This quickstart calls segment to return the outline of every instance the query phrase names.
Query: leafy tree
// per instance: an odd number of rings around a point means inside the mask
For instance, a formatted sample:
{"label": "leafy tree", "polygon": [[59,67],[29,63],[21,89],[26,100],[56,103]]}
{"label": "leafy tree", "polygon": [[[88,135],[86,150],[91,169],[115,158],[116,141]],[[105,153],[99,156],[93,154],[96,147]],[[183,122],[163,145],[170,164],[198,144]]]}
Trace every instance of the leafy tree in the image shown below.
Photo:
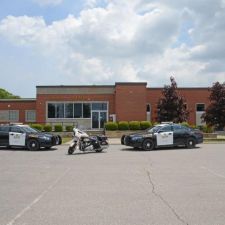
{"label": "leafy tree", "polygon": [[17,99],[21,97],[17,96],[16,96],[10,93],[4,89],[0,88],[0,99]]}
{"label": "leafy tree", "polygon": [[174,78],[175,77],[170,77],[171,85],[165,85],[162,92],[163,97],[159,99],[157,107],[158,113],[157,120],[158,122],[169,121],[177,123],[187,121],[189,114],[189,113],[186,108],[185,101],[185,99],[181,96],[179,94],[177,90],[177,84]]}
{"label": "leafy tree", "polygon": [[211,126],[215,126],[216,129],[221,130],[225,127],[225,82],[223,83],[221,83],[217,82],[213,84],[213,86],[209,89],[210,93],[209,99],[210,101],[210,105],[206,108],[206,112],[202,115],[202,119],[209,125]]}

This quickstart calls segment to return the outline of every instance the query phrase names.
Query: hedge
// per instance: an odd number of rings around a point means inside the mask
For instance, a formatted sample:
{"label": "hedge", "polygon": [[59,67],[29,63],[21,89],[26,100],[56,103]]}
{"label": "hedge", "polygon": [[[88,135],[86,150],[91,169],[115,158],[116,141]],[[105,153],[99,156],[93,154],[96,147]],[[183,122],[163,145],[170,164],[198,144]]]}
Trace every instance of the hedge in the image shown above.
{"label": "hedge", "polygon": [[57,132],[62,132],[63,130],[63,129],[62,125],[58,124],[57,123],[54,127],[54,131]]}
{"label": "hedge", "polygon": [[131,121],[130,120],[129,125],[130,130],[140,130],[140,122],[138,121]]}
{"label": "hedge", "polygon": [[129,130],[129,125],[127,121],[120,121],[118,124],[118,129],[121,130]]}
{"label": "hedge", "polygon": [[73,130],[73,126],[71,125],[67,125],[66,128],[67,133],[68,132],[72,132]]}
{"label": "hedge", "polygon": [[141,130],[144,130],[151,127],[152,125],[153,124],[149,121],[142,121],[141,120],[140,125]]}
{"label": "hedge", "polygon": [[181,125],[188,127],[189,127],[191,126],[187,123],[189,122],[182,122]]}
{"label": "hedge", "polygon": [[43,129],[43,126],[40,124],[31,124],[31,127],[40,131],[44,130]]}
{"label": "hedge", "polygon": [[46,132],[51,132],[52,130],[52,126],[48,124],[46,124],[45,126],[44,124],[43,130]]}
{"label": "hedge", "polygon": [[115,122],[109,122],[105,123],[105,129],[108,130],[112,130],[110,131],[117,130],[118,130],[118,124]]}

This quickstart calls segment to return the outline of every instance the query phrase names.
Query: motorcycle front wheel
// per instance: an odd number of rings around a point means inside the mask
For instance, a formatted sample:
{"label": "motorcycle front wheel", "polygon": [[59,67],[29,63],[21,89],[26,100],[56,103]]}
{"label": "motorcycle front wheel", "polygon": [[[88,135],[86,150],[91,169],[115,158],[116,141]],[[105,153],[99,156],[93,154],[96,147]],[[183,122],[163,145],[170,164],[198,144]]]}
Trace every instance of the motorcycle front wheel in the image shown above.
{"label": "motorcycle front wheel", "polygon": [[70,146],[68,149],[68,153],[69,155],[73,154],[73,153],[75,150],[76,145],[72,145],[74,146]]}

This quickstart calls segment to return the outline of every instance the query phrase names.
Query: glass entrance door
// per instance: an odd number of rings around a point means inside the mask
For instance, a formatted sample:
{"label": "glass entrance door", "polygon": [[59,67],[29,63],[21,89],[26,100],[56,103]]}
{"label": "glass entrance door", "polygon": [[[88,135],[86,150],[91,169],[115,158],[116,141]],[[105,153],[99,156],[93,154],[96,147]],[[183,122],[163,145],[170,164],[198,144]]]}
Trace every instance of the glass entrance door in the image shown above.
{"label": "glass entrance door", "polygon": [[92,111],[92,129],[97,129],[104,128],[104,124],[107,120],[107,112],[103,111]]}

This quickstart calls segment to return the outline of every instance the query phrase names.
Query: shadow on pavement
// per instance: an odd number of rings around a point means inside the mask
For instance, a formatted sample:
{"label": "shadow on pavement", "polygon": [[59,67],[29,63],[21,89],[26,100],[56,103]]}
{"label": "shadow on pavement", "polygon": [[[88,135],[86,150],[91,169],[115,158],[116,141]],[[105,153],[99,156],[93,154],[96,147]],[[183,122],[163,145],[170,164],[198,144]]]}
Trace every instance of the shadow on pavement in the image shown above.
{"label": "shadow on pavement", "polygon": [[0,151],[20,151],[35,152],[41,152],[50,151],[54,151],[58,149],[54,147],[53,149],[53,147],[49,149],[42,148],[38,150],[34,151],[28,150],[27,148],[13,147],[8,148],[4,147],[0,147]]}
{"label": "shadow on pavement", "polygon": [[84,155],[91,154],[95,153],[93,154],[97,154],[108,153],[105,151],[100,152],[90,151],[86,151],[82,152],[82,151],[77,152],[75,151],[74,153],[70,155],[67,153],[66,154],[66,155],[71,156],[79,156]]}
{"label": "shadow on pavement", "polygon": [[197,146],[197,147],[190,149],[189,149],[185,147],[170,147],[158,148],[151,150],[147,151],[140,148],[125,148],[121,149],[121,151],[125,151],[138,152],[148,152],[163,151],[175,151],[180,150],[178,151],[182,150],[182,151],[186,150],[186,151],[195,149],[199,149],[200,147]]}

